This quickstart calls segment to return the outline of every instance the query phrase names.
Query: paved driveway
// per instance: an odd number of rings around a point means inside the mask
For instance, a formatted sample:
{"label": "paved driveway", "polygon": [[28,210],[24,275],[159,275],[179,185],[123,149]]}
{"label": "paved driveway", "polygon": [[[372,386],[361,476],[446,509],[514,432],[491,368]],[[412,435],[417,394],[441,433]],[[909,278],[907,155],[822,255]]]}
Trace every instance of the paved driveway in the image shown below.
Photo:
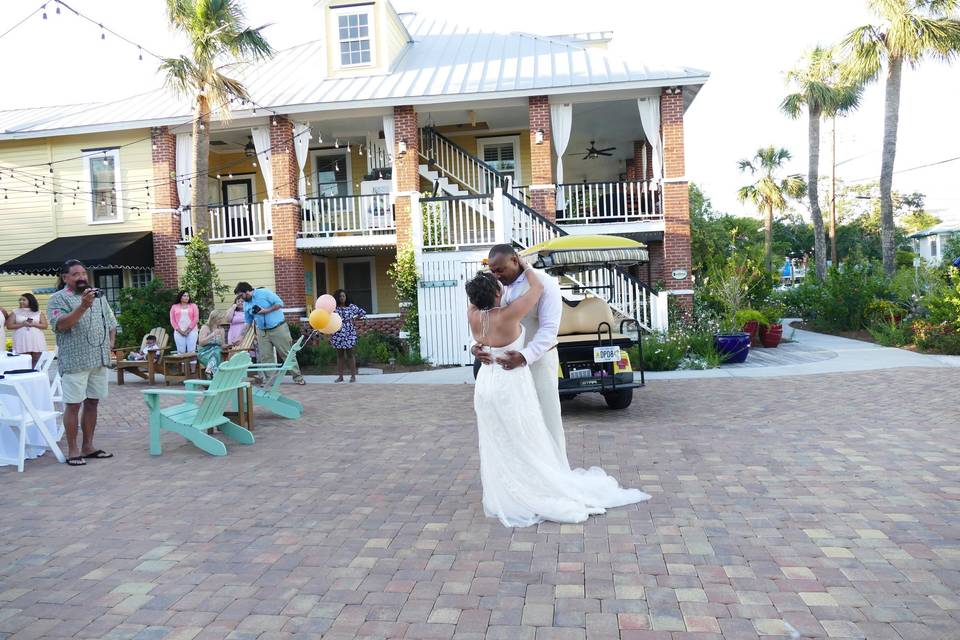
{"label": "paved driveway", "polygon": [[114,388],[102,414],[100,446],[119,455],[78,469],[54,464],[50,456],[29,463],[24,474],[0,468],[0,638],[347,638],[356,637],[560,639],[573,638],[726,639],[812,637],[943,639],[960,638],[960,420],[956,400],[960,369],[890,371],[795,378],[657,381],[639,392],[631,410],[609,413],[593,398],[564,404],[571,462],[596,465],[655,496],[649,503],[618,509],[581,525],[550,525],[511,531],[482,516],[470,386],[320,385],[287,389],[308,402],[308,413],[300,422],[260,417],[254,447],[230,446],[227,458],[211,458],[168,433],[161,458],[147,455],[146,411],[135,387]]}

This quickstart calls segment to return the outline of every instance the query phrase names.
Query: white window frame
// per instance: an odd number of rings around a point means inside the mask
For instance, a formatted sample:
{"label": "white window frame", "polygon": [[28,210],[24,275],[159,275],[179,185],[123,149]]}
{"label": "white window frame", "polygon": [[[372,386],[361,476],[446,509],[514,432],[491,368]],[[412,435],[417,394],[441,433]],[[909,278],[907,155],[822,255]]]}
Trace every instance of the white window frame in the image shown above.
{"label": "white window frame", "polygon": [[939,257],[939,237],[936,235],[932,235],[930,239],[929,249],[931,257],[935,259]]}
{"label": "white window frame", "polygon": [[[101,150],[84,156],[84,168],[86,180],[90,187],[90,206],[88,214],[88,224],[94,225],[123,223],[124,219],[123,214],[122,189],[119,148]],[[96,195],[93,191],[92,171],[91,162],[102,161],[104,157],[112,157],[114,164],[114,187],[116,191],[116,219],[110,220],[95,220]]]}
{"label": "white window frame", "polygon": [[512,143],[514,148],[514,153],[516,170],[515,182],[513,186],[521,185],[523,173],[520,154],[520,135],[509,135],[507,136],[486,137],[476,138],[477,146],[477,154],[479,159],[483,161],[484,155],[484,149],[488,144],[493,145],[502,145],[508,143]]}
{"label": "white window frame", "polygon": [[345,144],[339,148],[329,149],[315,150],[311,152],[311,190],[314,198],[319,197],[319,184],[317,178],[317,165],[316,158],[320,157],[340,155],[345,156],[346,168],[346,175],[348,190],[347,196],[355,195],[353,178],[352,173],[352,152],[347,152]]}
{"label": "white window frame", "polygon": [[[335,43],[334,60],[334,69],[349,69],[373,67],[376,59],[376,42],[374,24],[374,12],[372,2],[370,6],[355,6],[339,8],[333,11],[335,37],[331,39]],[[341,43],[339,22],[341,16],[366,15],[370,48],[370,61],[343,65],[340,47]]]}
{"label": "white window frame", "polygon": [[345,289],[343,265],[349,263],[368,263],[370,268],[371,290],[371,297],[373,309],[365,310],[367,312],[372,314],[377,312],[378,308],[376,260],[372,255],[367,257],[343,258],[338,258],[338,288]]}
{"label": "white window frame", "polygon": [[[129,270],[127,273],[127,281],[124,286],[135,288],[141,288],[154,279],[154,273],[152,269],[148,270]],[[140,274],[145,274],[149,276],[148,282],[142,285],[137,285],[135,282],[135,276]]]}

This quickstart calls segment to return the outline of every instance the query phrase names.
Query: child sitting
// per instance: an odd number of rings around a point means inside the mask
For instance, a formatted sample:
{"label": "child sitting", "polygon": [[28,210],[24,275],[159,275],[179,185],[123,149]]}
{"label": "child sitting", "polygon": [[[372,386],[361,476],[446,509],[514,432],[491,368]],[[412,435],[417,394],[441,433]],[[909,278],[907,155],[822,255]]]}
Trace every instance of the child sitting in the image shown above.
{"label": "child sitting", "polygon": [[129,354],[128,359],[132,361],[145,361],[148,354],[152,354],[155,362],[159,362],[161,354],[155,335],[148,335],[146,338],[146,344],[141,351],[134,351]]}

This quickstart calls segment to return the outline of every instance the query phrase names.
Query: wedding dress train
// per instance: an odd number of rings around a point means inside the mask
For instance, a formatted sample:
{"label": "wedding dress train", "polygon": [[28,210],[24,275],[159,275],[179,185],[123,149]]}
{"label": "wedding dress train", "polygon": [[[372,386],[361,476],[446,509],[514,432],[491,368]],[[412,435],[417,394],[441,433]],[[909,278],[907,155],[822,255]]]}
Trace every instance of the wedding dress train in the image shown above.
{"label": "wedding dress train", "polygon": [[[484,512],[489,517],[496,517],[506,527],[525,527],[544,521],[567,523],[583,522],[591,515],[604,513],[605,509],[649,500],[650,496],[639,490],[621,488],[616,480],[598,467],[587,469],[570,469],[547,430],[541,412],[532,376],[528,366],[509,370],[494,364],[482,366],[476,380],[474,402],[478,425],[480,462]],[[489,349],[495,358],[508,350],[520,350],[524,335],[522,329],[520,336],[509,346]]]}

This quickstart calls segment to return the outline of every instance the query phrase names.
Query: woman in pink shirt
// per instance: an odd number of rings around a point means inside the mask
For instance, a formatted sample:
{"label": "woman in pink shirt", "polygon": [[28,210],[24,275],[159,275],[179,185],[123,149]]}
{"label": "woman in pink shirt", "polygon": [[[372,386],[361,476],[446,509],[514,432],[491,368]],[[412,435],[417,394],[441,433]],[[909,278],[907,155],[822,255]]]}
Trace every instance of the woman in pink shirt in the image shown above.
{"label": "woman in pink shirt", "polygon": [[197,344],[199,317],[198,307],[190,301],[190,294],[184,289],[177,294],[176,302],[170,307],[170,322],[173,329],[177,352],[181,354],[195,352]]}

